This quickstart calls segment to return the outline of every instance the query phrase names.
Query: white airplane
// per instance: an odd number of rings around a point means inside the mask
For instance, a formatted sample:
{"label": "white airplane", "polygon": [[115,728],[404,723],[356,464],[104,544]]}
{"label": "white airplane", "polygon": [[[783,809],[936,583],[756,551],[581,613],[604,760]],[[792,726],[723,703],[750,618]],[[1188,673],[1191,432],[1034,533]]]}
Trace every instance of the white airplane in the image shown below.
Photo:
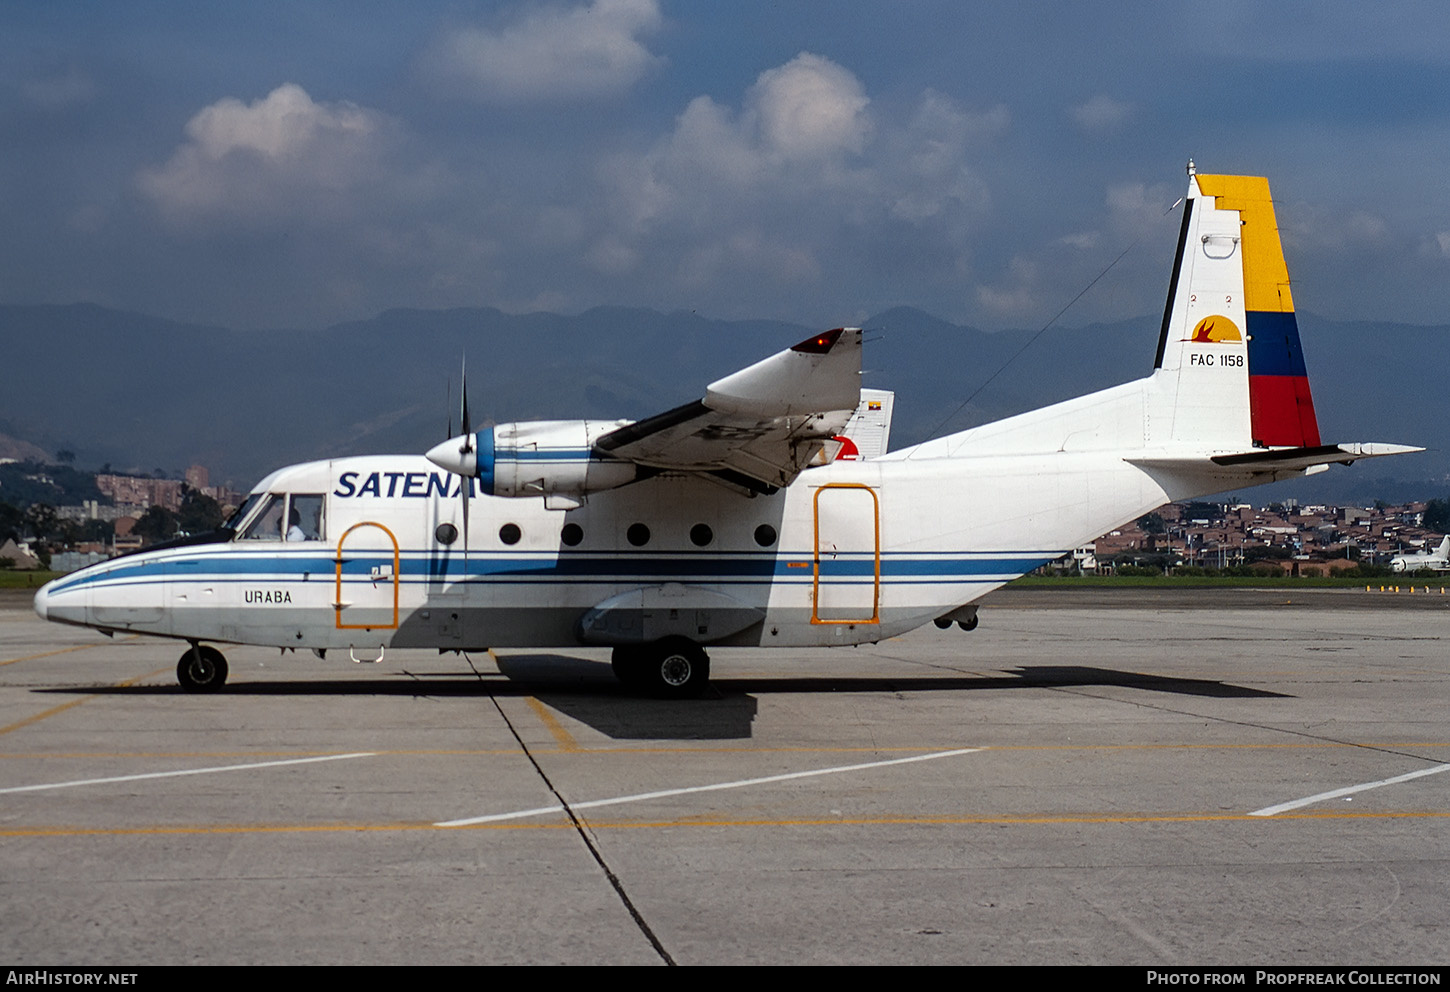
{"label": "white airplane", "polygon": [[[877,642],[930,622],[975,627],[977,599],[1016,577],[1170,501],[1321,471],[1330,464],[1421,449],[1389,444],[1320,443],[1269,188],[1263,178],[1195,175],[1190,162],[1188,195],[1153,368],[1146,378],[889,453],[873,447],[862,422],[889,411],[889,400],[860,390],[861,330],[830,330],[709,385],[701,400],[638,422],[551,421],[469,429],[422,456],[356,456],[287,467],[264,478],[218,536],[104,562],[54,580],[36,594],[35,609],[47,620],[186,640],[177,678],[189,690],[217,690],[228,674],[218,643],[364,652],[381,660],[386,648],[612,647],[614,670],[624,683],[668,697],[698,694],[709,678],[707,647],[807,647]],[[842,458],[844,429],[872,457]]]}
{"label": "white airplane", "polygon": [[1397,556],[1391,559],[1390,567],[1393,572],[1411,572],[1421,570],[1450,571],[1450,536],[1446,536],[1433,552],[1417,553]]}

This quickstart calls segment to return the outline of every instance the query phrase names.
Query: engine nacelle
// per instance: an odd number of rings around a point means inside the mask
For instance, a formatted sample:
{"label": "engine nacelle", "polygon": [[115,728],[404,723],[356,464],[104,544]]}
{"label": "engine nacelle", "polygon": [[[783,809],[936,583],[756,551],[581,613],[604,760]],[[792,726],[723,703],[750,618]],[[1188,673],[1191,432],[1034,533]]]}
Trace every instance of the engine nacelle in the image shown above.
{"label": "engine nacelle", "polygon": [[478,478],[480,492],[503,497],[564,496],[575,497],[624,485],[639,478],[639,467],[633,462],[609,458],[593,451],[596,439],[624,425],[628,421],[540,421],[502,424],[474,434],[475,457],[472,474]]}

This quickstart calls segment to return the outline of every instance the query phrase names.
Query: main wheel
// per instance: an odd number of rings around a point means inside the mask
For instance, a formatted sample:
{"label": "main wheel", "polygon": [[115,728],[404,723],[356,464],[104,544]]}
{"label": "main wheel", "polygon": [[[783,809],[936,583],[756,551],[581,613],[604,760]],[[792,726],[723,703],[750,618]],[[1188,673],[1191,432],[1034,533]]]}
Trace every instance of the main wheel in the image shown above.
{"label": "main wheel", "polygon": [[223,655],[215,648],[204,645],[197,645],[187,650],[181,657],[177,666],[177,679],[184,690],[191,692],[215,692],[225,684],[228,673],[228,665]]}
{"label": "main wheel", "polygon": [[976,629],[979,624],[979,619],[977,614],[973,614],[970,619],[957,621],[958,627],[964,631],[971,631]]}
{"label": "main wheel", "polygon": [[700,646],[685,638],[667,638],[645,647],[642,671],[643,685],[654,694],[664,698],[687,698],[697,696],[703,692],[708,683],[710,673],[708,656]]}
{"label": "main wheel", "polygon": [[639,688],[646,679],[646,659],[639,647],[616,646],[613,650],[611,658],[611,667],[614,674],[621,684],[631,688]]}

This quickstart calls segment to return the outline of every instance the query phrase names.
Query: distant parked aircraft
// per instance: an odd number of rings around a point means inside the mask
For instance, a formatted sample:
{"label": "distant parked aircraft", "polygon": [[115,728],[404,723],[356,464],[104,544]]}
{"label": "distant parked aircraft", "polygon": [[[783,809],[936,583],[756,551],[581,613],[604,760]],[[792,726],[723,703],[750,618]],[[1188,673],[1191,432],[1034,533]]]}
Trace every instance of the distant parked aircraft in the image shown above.
{"label": "distant parked aircraft", "polygon": [[1411,572],[1421,570],[1450,571],[1450,535],[1447,535],[1435,551],[1398,556],[1391,559],[1390,567],[1393,572]]}

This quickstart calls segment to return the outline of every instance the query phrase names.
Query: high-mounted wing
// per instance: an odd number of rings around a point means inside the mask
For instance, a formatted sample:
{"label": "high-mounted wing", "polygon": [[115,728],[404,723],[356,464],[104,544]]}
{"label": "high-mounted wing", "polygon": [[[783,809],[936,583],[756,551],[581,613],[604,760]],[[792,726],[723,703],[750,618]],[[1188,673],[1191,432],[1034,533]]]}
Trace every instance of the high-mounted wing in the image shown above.
{"label": "high-mounted wing", "polygon": [[[543,496],[555,507],[575,505],[589,493],[615,488],[667,471],[699,473],[749,493],[769,492],[789,484],[807,466],[831,460],[843,444],[838,435],[864,400],[860,389],[861,329],[843,328],[827,331],[709,385],[703,399],[639,422],[544,421],[501,424],[438,444],[426,456],[447,471],[478,480],[477,490],[484,495],[511,497]],[[880,447],[884,448],[890,406],[880,418]]]}
{"label": "high-mounted wing", "polygon": [[594,441],[594,452],[656,470],[702,473],[755,492],[787,486],[833,439],[850,419],[860,400],[861,329],[839,328],[818,335],[710,384],[703,399],[616,429]]}

